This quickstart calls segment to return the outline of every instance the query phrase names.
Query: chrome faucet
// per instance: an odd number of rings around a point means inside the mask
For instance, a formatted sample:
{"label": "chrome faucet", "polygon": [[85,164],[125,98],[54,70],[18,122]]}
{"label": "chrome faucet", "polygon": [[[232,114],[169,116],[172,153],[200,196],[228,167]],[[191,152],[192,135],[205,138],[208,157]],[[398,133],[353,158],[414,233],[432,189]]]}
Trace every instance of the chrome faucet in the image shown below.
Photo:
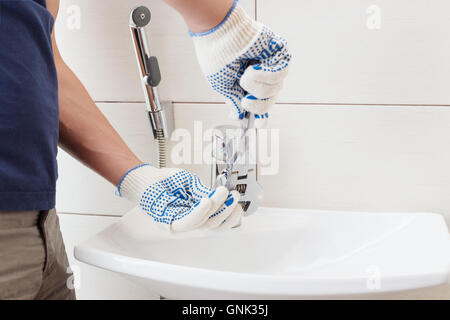
{"label": "chrome faucet", "polygon": [[244,216],[248,216],[256,212],[262,199],[263,191],[258,182],[258,168],[256,151],[252,158],[251,146],[252,148],[251,133],[254,133],[254,145],[256,148],[256,142],[257,130],[253,128],[254,116],[248,112],[246,116],[241,122],[241,127],[233,126],[222,126],[218,127],[213,130],[212,152],[212,164],[211,183],[212,187],[225,186],[231,191],[236,189],[240,194],[240,204],[243,210]]}
{"label": "chrome faucet", "polygon": [[173,108],[171,102],[160,102],[157,88],[161,81],[161,75],[158,61],[156,57],[150,54],[147,35],[144,28],[151,22],[151,13],[149,9],[143,5],[132,10],[130,17],[129,24],[133,46],[135,50],[143,90],[149,118],[154,139],[158,142],[158,163],[159,167],[166,167],[166,140],[168,140],[173,130]]}

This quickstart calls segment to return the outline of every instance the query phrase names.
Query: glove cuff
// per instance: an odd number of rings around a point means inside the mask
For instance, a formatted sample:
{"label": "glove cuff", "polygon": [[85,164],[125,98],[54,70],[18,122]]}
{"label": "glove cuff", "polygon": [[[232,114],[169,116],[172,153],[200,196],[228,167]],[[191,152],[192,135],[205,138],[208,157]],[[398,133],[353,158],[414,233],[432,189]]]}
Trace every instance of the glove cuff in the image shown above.
{"label": "glove cuff", "polygon": [[238,57],[245,53],[251,45],[255,42],[263,27],[264,26],[253,19],[238,5],[236,1],[226,18],[216,27],[207,32],[194,34],[190,33],[195,45],[199,62],[204,73],[209,74],[217,72],[225,66],[233,62]]}
{"label": "glove cuff", "polygon": [[148,187],[150,185],[162,179],[157,178],[161,175],[158,173],[159,169],[155,168],[148,164],[144,164],[132,169],[125,174],[121,180],[118,185],[118,191],[120,196],[134,202],[139,202],[142,196]]}

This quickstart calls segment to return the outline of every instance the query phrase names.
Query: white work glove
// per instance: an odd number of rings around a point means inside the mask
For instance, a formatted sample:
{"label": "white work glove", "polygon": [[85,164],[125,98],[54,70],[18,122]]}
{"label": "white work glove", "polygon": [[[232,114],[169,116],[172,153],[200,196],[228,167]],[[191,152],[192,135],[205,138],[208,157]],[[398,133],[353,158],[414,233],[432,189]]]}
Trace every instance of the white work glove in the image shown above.
{"label": "white work glove", "polygon": [[240,194],[236,191],[229,192],[225,187],[220,187],[214,190],[203,185],[198,176],[181,169],[158,169],[148,165],[143,165],[129,171],[124,176],[118,186],[118,190],[120,195],[139,205],[142,211],[153,218],[154,222],[169,231],[178,232],[189,231],[200,228],[213,229],[219,231],[230,229],[238,224],[242,213],[241,207],[238,203]]}
{"label": "white work glove", "polygon": [[276,97],[283,85],[283,81],[287,74],[291,56],[288,50],[286,40],[273,33],[269,28],[249,17],[243,9],[235,2],[234,6],[221,24],[208,32],[196,34],[191,32],[200,65],[206,77],[213,89],[225,97],[227,102],[232,105],[236,117],[241,119],[245,117],[245,111],[249,111],[255,114],[255,125],[260,128],[265,126],[269,115],[268,111],[275,102]]}

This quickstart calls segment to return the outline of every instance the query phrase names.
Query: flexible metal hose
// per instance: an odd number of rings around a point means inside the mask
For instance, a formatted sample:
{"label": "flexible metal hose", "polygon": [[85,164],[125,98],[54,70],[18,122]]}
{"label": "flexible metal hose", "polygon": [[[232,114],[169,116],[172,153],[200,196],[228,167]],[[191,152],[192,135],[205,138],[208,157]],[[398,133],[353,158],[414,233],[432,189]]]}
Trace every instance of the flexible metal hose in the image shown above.
{"label": "flexible metal hose", "polygon": [[156,133],[156,139],[158,146],[158,167],[161,168],[165,168],[167,165],[166,160],[166,154],[167,148],[166,141],[164,137],[164,133],[163,130],[157,130]]}

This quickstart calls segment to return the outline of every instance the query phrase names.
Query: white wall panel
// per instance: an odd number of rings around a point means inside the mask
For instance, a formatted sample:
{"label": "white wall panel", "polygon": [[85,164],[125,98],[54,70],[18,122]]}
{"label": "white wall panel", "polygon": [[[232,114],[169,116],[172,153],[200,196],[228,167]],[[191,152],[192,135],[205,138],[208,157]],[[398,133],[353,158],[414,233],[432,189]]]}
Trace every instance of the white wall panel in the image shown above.
{"label": "white wall panel", "polygon": [[[261,183],[265,191],[264,205],[278,207],[371,211],[421,211],[443,213],[450,224],[450,153],[450,108],[440,107],[369,107],[303,106],[279,105],[275,107],[271,121],[271,128],[280,130],[280,169],[277,175],[265,176],[261,177]],[[226,106],[192,105],[179,105],[176,109],[177,127],[193,131],[192,113],[204,119],[204,128],[212,127],[220,124],[227,113]],[[209,179],[209,166],[201,165],[187,165],[186,168],[196,172],[205,180]]]}
{"label": "white wall panel", "polygon": [[436,0],[431,2],[424,0],[344,0],[340,1],[330,0],[257,0],[257,16],[260,21],[268,25],[281,35],[287,38],[294,55],[294,62],[280,101],[287,102],[322,103],[393,104],[443,104],[450,105],[450,91],[448,87],[450,80],[450,22],[448,15],[450,4],[449,0]]}
{"label": "white wall panel", "polygon": [[[101,214],[122,214],[132,209],[133,205],[126,200],[115,195],[116,188],[101,177],[74,159],[64,151],[60,150],[58,156],[59,174],[59,178],[57,182],[57,209],[61,212]],[[150,125],[144,104],[135,103],[125,104],[98,104],[101,110],[133,151],[137,154],[139,158],[146,162],[155,163],[156,147],[151,134]]]}
{"label": "white wall panel", "polygon": [[[143,101],[143,94],[139,79],[136,60],[131,42],[128,26],[129,16],[131,9],[139,5],[146,5],[152,10],[152,21],[147,29],[152,53],[158,57],[163,77],[160,87],[161,98],[173,101],[221,101],[219,97],[210,89],[199,68],[192,42],[187,32],[187,27],[179,14],[160,0],[62,0],[56,27],[56,33],[58,46],[64,59],[86,86],[90,93],[96,101]],[[241,0],[242,4],[252,16],[255,12],[254,0]],[[78,11],[81,23],[79,29],[76,23]]]}

